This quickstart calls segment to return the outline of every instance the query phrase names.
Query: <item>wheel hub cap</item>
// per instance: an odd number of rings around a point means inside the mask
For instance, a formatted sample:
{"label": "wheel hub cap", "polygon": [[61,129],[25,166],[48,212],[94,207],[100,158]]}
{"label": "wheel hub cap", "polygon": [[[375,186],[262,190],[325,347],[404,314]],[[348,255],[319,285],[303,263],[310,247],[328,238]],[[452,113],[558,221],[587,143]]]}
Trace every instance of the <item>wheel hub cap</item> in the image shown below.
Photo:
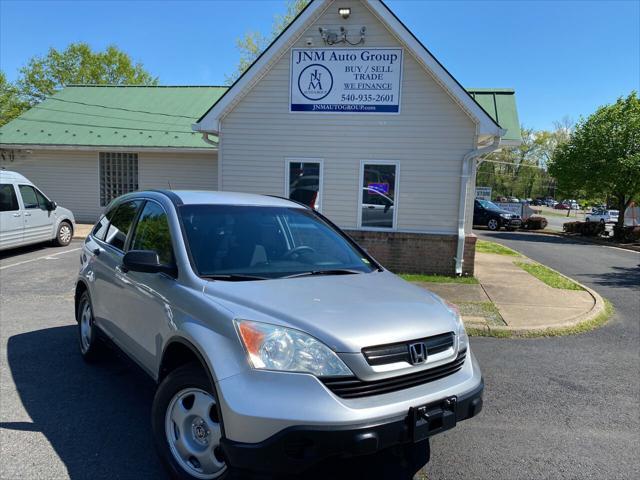
{"label": "wheel hub cap", "polygon": [[195,441],[202,445],[208,445],[208,437],[210,432],[207,428],[205,423],[203,419],[197,416],[192,423],[192,434]]}

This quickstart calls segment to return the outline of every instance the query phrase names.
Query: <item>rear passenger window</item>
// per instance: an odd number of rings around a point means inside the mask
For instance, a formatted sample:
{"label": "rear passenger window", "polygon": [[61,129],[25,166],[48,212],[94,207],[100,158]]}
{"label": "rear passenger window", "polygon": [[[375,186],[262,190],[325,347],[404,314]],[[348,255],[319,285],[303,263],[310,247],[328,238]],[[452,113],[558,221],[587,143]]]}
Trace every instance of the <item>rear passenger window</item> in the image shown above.
{"label": "rear passenger window", "polygon": [[138,200],[125,203],[119,206],[112,218],[104,241],[120,250],[124,250],[126,239],[136,214],[142,202]]}
{"label": "rear passenger window", "polygon": [[147,202],[139,218],[130,248],[133,250],[148,250],[155,251],[158,255],[161,263],[168,265],[173,265],[174,259],[170,231],[167,215],[161,206],[153,202]]}
{"label": "rear passenger window", "polygon": [[11,211],[15,211],[19,210],[18,202],[17,198],[13,184],[0,184],[0,212]]}

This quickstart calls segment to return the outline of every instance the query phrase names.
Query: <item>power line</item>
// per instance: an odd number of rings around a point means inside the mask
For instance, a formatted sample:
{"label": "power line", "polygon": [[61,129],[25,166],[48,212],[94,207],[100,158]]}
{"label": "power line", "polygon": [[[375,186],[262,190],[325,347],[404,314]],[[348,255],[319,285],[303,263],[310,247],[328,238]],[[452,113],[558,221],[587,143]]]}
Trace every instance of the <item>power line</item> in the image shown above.
{"label": "power line", "polygon": [[160,112],[154,112],[141,110],[129,109],[122,107],[116,107],[99,104],[94,104],[85,102],[66,100],[54,97],[50,97],[46,100],[50,100],[66,103],[76,104],[86,106],[97,107],[101,108],[114,110],[125,111],[133,113],[140,113],[152,115],[159,115],[163,116],[179,118],[183,118],[191,120],[195,120],[199,117],[181,115],[171,114]]}
{"label": "power line", "polygon": [[[71,115],[79,115],[110,119],[130,121],[139,121],[134,119],[125,117],[121,117],[109,115],[102,115],[89,113],[77,112],[69,112],[68,110],[64,110],[52,108],[45,107],[40,105],[33,106],[31,110],[43,110],[64,113]],[[160,125],[174,125],[169,123],[158,121],[148,120],[144,120],[145,123],[152,123]],[[40,121],[46,121],[45,119]]]}
{"label": "power line", "polygon": [[105,128],[111,128],[115,130],[140,131],[139,132],[145,131],[156,132],[177,133],[186,134],[184,133],[194,134],[194,131],[184,131],[161,129],[136,128],[128,127],[101,125],[84,124],[78,123],[67,122],[48,120],[31,119],[27,118],[19,117],[13,120],[16,121],[25,121],[41,123],[45,123],[63,125],[78,126],[82,127]]}

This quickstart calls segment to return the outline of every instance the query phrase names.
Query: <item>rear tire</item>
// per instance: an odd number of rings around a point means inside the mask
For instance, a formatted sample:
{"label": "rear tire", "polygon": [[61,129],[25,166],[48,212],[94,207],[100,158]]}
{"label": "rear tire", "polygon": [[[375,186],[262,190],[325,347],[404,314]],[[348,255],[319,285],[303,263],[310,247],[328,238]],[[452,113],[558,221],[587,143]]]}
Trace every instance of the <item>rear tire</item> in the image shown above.
{"label": "rear tire", "polygon": [[212,479],[221,480],[231,477],[230,467],[225,463],[220,443],[222,436],[222,424],[217,399],[207,375],[201,366],[195,363],[190,363],[171,371],[158,387],[152,406],[152,428],[157,451],[171,478],[177,480],[207,480]]}
{"label": "rear tire", "polygon": [[493,219],[492,219],[488,221],[487,228],[492,231],[500,230],[499,229],[499,224],[497,220]]}
{"label": "rear tire", "polygon": [[104,355],[104,345],[99,337],[98,331],[94,324],[94,319],[92,306],[89,294],[86,290],[82,294],[78,303],[77,316],[80,350],[83,360],[88,363],[94,363],[100,360]]}
{"label": "rear tire", "polygon": [[62,221],[58,227],[57,233],[54,242],[56,246],[62,247],[66,246],[70,244],[73,238],[73,227],[70,223],[66,221]]}

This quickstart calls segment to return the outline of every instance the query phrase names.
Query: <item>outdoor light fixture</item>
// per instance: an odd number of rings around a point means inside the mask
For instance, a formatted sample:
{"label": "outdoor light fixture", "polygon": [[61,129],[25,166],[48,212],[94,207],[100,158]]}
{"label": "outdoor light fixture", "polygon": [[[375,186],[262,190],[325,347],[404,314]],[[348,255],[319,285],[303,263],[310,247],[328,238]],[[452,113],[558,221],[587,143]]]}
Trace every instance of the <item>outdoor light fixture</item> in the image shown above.
{"label": "outdoor light fixture", "polygon": [[338,11],[339,15],[345,20],[349,18],[351,11],[351,9],[349,8],[339,8]]}

